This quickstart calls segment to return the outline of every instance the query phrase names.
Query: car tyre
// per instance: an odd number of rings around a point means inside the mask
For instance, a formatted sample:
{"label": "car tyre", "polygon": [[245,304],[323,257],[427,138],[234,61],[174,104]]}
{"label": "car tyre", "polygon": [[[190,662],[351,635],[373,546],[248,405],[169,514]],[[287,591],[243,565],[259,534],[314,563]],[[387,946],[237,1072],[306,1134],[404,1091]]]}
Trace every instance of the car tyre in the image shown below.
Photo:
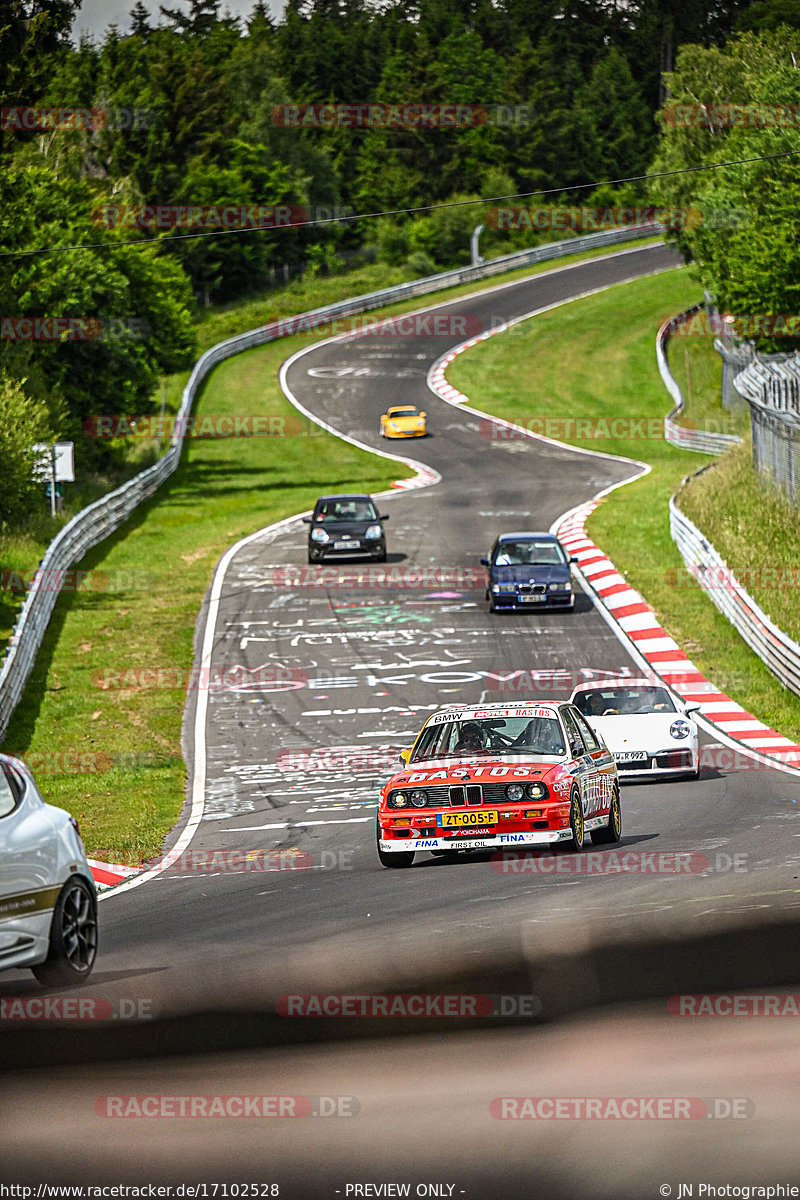
{"label": "car tyre", "polygon": [[571,838],[566,844],[567,849],[575,853],[582,852],[585,842],[585,830],[582,803],[579,792],[574,789],[571,795],[570,822]]}
{"label": "car tyre", "polygon": [[379,825],[376,821],[376,845],[378,857],[381,864],[384,868],[397,869],[408,868],[412,866],[415,856],[415,852],[386,853],[381,850],[379,843]]}
{"label": "car tyre", "polygon": [[79,983],[89,978],[95,962],[97,949],[97,899],[89,884],[79,876],[72,876],[62,888],[55,905],[51,924],[48,957],[44,962],[33,967],[32,971],[37,980],[46,987],[57,987]]}
{"label": "car tyre", "polygon": [[607,827],[591,831],[591,837],[593,844],[611,844],[620,842],[622,827],[622,818],[619,791],[618,787],[614,788]]}

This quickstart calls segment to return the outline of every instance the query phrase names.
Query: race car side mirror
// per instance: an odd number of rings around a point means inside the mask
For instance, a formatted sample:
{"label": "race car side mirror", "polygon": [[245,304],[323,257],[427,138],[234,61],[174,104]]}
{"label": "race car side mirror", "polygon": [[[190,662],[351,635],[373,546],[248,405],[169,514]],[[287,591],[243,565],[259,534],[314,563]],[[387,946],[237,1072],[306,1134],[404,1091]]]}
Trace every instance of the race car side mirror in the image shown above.
{"label": "race car side mirror", "polygon": [[480,560],[481,565],[487,566],[487,568],[490,564],[489,559],[483,556]]}
{"label": "race car side mirror", "polygon": [[399,757],[403,764],[407,765],[410,757],[411,751],[406,749],[399,751]]}
{"label": "race car side mirror", "polygon": [[701,708],[700,704],[696,702],[692,702],[685,705],[685,712],[688,714],[699,712]]}
{"label": "race car side mirror", "polygon": [[426,411],[421,411],[420,414],[421,417],[426,417]]}
{"label": "race car side mirror", "polygon": [[386,515],[381,515],[379,519],[380,519],[381,522],[390,519],[390,515],[388,514],[384,514]]}
{"label": "race car side mirror", "polygon": [[577,564],[578,562],[579,561],[577,557],[570,557],[569,562],[571,564]]}

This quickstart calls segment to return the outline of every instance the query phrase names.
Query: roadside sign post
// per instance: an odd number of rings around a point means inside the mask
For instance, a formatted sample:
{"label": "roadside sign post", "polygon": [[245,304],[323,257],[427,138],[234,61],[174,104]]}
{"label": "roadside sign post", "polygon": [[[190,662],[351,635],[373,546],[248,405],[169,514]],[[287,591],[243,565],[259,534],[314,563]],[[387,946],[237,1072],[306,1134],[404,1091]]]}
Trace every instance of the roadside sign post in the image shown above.
{"label": "roadside sign post", "polygon": [[33,446],[36,457],[33,468],[34,478],[44,482],[49,495],[51,516],[56,517],[61,490],[57,485],[62,482],[75,482],[74,461],[74,442],[69,442],[38,443]]}

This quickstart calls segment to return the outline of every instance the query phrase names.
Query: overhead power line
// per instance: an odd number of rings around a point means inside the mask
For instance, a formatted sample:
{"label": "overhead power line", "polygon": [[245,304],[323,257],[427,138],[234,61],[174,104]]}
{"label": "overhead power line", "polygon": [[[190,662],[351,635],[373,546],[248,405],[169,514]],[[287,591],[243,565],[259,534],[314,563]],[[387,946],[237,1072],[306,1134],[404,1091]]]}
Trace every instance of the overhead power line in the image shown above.
{"label": "overhead power line", "polygon": [[161,239],[144,239],[140,237],[123,240],[105,240],[97,242],[74,243],[26,250],[0,251],[0,258],[28,257],[64,253],[90,249],[112,250],[127,246],[142,248],[169,246],[172,242],[245,234],[275,232],[299,228],[303,229],[397,216],[406,216],[446,209],[499,203],[504,201],[530,199],[535,196],[544,196],[657,179],[791,157],[800,154],[800,150],[788,150],[765,155],[625,177],[483,198],[453,201],[373,212],[335,216],[316,220],[288,222],[279,226],[254,226],[171,235]]}

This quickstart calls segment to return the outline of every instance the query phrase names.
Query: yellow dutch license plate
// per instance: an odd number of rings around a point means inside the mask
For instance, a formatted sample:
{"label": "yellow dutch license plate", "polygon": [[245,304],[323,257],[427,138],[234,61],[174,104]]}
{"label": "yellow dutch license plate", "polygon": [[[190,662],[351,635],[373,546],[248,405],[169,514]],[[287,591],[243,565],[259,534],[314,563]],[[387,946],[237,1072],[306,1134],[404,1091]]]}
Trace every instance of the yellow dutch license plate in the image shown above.
{"label": "yellow dutch license plate", "polygon": [[488,811],[471,811],[442,813],[437,815],[437,826],[442,828],[482,826],[490,824],[497,824],[499,820],[498,810]]}

